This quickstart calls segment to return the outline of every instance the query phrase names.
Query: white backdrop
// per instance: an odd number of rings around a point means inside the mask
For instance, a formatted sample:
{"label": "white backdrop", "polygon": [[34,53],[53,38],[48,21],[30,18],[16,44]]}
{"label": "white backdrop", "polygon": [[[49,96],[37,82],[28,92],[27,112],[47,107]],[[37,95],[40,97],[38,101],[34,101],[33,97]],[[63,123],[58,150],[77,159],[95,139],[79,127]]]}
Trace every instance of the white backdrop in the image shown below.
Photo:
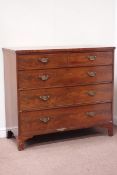
{"label": "white backdrop", "polygon": [[93,47],[98,46],[114,46],[115,38],[114,39],[115,17],[114,13],[115,9],[115,0],[9,0],[0,0],[0,137],[5,136],[5,119],[4,88],[3,65],[3,60],[1,48],[11,46],[17,47],[22,46],[37,46],[73,46],[71,47],[78,46],[82,47],[91,46]]}

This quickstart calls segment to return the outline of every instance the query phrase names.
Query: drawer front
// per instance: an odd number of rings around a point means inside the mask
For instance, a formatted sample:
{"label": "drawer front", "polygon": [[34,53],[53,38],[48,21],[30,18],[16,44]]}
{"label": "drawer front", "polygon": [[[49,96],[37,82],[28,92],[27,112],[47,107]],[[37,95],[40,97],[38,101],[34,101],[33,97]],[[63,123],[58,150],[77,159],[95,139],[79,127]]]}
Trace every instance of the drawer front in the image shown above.
{"label": "drawer front", "polygon": [[39,69],[54,68],[59,67],[63,67],[67,65],[67,54],[61,54],[57,53],[59,54],[38,54],[22,55],[18,55],[18,59],[17,57],[18,63],[17,62],[18,66],[19,71],[20,70],[24,70]]}
{"label": "drawer front", "polygon": [[44,70],[25,71],[19,71],[18,75],[19,77],[19,89],[29,89],[44,88],[55,87],[70,86],[77,85],[98,83],[105,82],[112,82],[112,66],[99,66],[95,67],[91,67],[73,68],[60,69],[56,69],[48,70],[50,69]]}
{"label": "drawer front", "polygon": [[79,107],[65,108],[57,109],[32,112],[24,112],[20,114],[20,124],[21,122],[20,129],[20,133],[25,135],[26,134],[30,134],[35,133],[40,134],[52,132],[62,131],[79,128],[89,127],[107,122],[111,120],[111,103],[104,103],[106,104],[102,104],[83,106]]}
{"label": "drawer front", "polygon": [[84,66],[99,65],[108,65],[112,64],[113,60],[113,57],[112,52],[89,52],[85,53],[73,53],[69,55],[69,65],[74,66]]}
{"label": "drawer front", "polygon": [[44,109],[68,106],[79,105],[84,104],[88,104],[100,102],[111,101],[112,99],[112,84],[101,84],[97,85],[82,86],[72,87],[60,88],[46,89],[34,90],[24,91],[20,91],[19,94],[19,103],[20,111],[28,111],[33,110]]}

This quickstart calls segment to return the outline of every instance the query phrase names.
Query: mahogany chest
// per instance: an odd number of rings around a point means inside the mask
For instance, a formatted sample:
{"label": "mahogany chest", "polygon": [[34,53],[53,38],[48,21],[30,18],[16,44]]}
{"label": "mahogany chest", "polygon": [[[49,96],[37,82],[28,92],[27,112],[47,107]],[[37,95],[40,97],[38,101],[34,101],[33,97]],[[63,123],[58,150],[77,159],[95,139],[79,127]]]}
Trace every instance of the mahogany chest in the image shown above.
{"label": "mahogany chest", "polygon": [[13,134],[17,139],[18,150],[24,149],[24,142],[28,139],[36,135],[65,131],[98,126],[108,128],[108,135],[113,135],[113,96],[114,66],[114,47],[104,47],[102,48],[73,48],[53,49],[55,48],[47,49],[3,49],[5,73],[5,93],[6,115],[7,138],[11,138]]}

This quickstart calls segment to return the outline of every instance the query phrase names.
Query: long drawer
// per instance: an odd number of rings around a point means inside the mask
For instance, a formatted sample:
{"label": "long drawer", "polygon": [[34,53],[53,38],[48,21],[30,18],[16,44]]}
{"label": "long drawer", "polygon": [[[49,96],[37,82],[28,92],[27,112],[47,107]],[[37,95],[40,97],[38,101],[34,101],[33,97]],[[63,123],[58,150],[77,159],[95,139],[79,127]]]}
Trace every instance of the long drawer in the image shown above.
{"label": "long drawer", "polygon": [[112,111],[111,107],[111,103],[107,103],[103,104],[91,105],[76,107],[68,108],[54,109],[50,110],[46,110],[31,112],[24,112],[20,114],[20,133],[24,134],[23,135],[35,133],[40,134],[46,133],[53,132],[68,130],[79,128],[89,127],[103,123],[112,120],[111,111]]}
{"label": "long drawer", "polygon": [[80,86],[73,87],[57,88],[47,89],[33,90],[23,91],[19,91],[19,105],[20,111],[26,111],[42,109],[59,107],[70,106],[76,105],[87,104],[103,102],[112,101],[112,84],[97,84],[99,85]]}
{"label": "long drawer", "polygon": [[43,70],[19,71],[18,75],[19,79],[19,89],[30,89],[43,88],[56,87],[69,86],[86,84],[90,84],[106,82],[112,82],[112,66],[99,66],[95,67],[83,67],[77,68],[51,69]]}

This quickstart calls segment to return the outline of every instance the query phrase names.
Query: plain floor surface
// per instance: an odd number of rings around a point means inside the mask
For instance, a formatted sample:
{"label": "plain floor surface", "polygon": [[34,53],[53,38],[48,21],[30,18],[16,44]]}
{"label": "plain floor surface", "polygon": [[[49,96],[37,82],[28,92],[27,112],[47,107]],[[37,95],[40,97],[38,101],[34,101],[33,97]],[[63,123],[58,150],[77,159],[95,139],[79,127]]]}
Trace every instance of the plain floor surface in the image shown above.
{"label": "plain floor surface", "polygon": [[16,145],[15,139],[5,139],[7,138],[0,139],[0,175],[117,175],[117,129],[115,126],[114,131],[114,136],[109,137],[105,129],[98,130],[90,129],[74,131],[72,132],[49,135],[38,137],[33,138],[26,143],[26,148],[22,151],[18,151]]}

